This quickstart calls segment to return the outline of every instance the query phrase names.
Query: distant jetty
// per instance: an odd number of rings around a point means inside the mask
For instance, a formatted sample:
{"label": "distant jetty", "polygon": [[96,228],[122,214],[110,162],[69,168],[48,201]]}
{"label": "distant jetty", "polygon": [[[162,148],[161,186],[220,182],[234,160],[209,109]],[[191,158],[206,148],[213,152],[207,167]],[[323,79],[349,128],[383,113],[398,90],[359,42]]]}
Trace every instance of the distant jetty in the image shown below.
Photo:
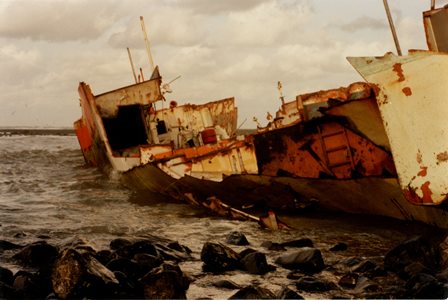
{"label": "distant jetty", "polygon": [[0,136],[24,135],[56,135],[63,136],[74,135],[74,130],[70,128],[16,128],[0,128]]}

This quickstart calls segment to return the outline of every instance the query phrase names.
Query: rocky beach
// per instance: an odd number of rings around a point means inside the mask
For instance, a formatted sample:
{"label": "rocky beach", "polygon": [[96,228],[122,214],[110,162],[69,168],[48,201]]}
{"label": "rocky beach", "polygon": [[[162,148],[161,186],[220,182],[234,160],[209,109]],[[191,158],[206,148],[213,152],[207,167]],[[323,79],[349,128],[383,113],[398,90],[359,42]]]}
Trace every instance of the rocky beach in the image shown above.
{"label": "rocky beach", "polygon": [[106,176],[91,168],[86,168],[75,137],[71,135],[21,134],[0,135],[0,155],[4,158],[0,163],[0,298],[5,299],[179,298],[195,299],[264,298],[292,299],[302,297],[306,299],[325,298],[447,298],[446,232],[417,223],[397,221],[385,218],[308,211],[297,215],[279,217],[293,229],[276,231],[264,229],[254,222],[231,220],[212,215],[207,211],[153,195],[136,193],[125,188],[113,174]]}

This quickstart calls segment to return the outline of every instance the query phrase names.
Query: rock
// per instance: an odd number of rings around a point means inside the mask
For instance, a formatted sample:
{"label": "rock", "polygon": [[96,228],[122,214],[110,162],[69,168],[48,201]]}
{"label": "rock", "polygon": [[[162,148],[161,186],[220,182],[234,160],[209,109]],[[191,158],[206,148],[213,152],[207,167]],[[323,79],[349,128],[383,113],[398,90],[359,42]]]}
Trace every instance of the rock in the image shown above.
{"label": "rock", "polygon": [[440,282],[434,277],[428,274],[420,273],[412,277],[407,281],[405,286],[407,290],[407,297],[411,298],[422,299],[447,299],[448,295],[448,285],[444,283]]}
{"label": "rock", "polygon": [[292,290],[287,287],[283,287],[277,294],[276,300],[277,299],[304,299],[301,295]]}
{"label": "rock", "polygon": [[24,271],[18,271],[14,276],[14,281],[12,286],[14,289],[16,296],[22,299],[30,299],[43,298],[50,293],[51,290],[49,286],[49,283],[43,282],[42,278],[39,278],[37,274],[32,273]]}
{"label": "rock", "polygon": [[13,272],[10,270],[6,268],[0,266],[0,282],[2,282],[6,284],[7,285],[12,285],[13,283]]}
{"label": "rock", "polygon": [[308,247],[314,247],[312,240],[308,238],[302,238],[300,239],[294,240],[281,243],[280,245],[284,247],[293,247],[297,248]]}
{"label": "rock", "polygon": [[447,268],[443,270],[437,274],[436,278],[440,281],[444,283],[448,283],[448,268]]}
{"label": "rock", "polygon": [[187,247],[187,246],[179,244],[177,241],[174,241],[167,244],[168,249],[169,248],[180,252],[184,252],[184,253],[188,254],[192,253],[192,250]]}
{"label": "rock", "polygon": [[404,269],[399,273],[400,277],[404,279],[408,279],[420,273],[424,273],[434,275],[434,272],[419,262],[414,262],[404,267]]}
{"label": "rock", "polygon": [[129,279],[124,273],[117,271],[114,274],[119,283],[119,286],[115,295],[117,297],[115,298],[128,299],[142,299],[144,298],[142,285],[137,281]]}
{"label": "rock", "polygon": [[14,289],[12,286],[0,281],[0,299],[19,299],[19,298],[16,294]]}
{"label": "rock", "polygon": [[239,246],[249,245],[249,243],[246,237],[243,233],[237,231],[233,231],[228,235],[226,239],[226,243],[234,245],[241,245]]}
{"label": "rock", "polygon": [[293,280],[297,280],[307,275],[303,273],[305,272],[303,272],[298,270],[294,270],[287,274],[287,278]]}
{"label": "rock", "polygon": [[318,280],[317,278],[310,276],[305,276],[301,278],[296,282],[296,288],[299,290],[307,292],[323,292],[331,290],[336,288],[335,284],[331,282],[323,280]]}
{"label": "rock", "polygon": [[109,250],[99,250],[94,256],[96,259],[104,265],[107,265],[109,261],[110,261],[115,258],[115,256],[113,252]]}
{"label": "rock", "polygon": [[439,270],[441,258],[439,250],[428,241],[421,237],[416,237],[406,241],[392,249],[387,253],[384,259],[384,265],[385,269],[395,272],[400,275],[403,271],[405,267],[415,262],[420,262],[422,265],[431,270]]}
{"label": "rock", "polygon": [[338,283],[341,287],[350,289],[355,288],[359,277],[359,275],[355,273],[348,273],[339,279]]}
{"label": "rock", "polygon": [[339,251],[343,251],[347,250],[348,246],[346,243],[340,242],[338,243],[329,249],[330,251],[335,252]]}
{"label": "rock", "polygon": [[237,253],[230,248],[218,243],[206,242],[203,246],[201,253],[201,259],[204,263],[204,270],[214,272],[219,272],[236,269],[240,267],[239,257]]}
{"label": "rock", "polygon": [[59,256],[55,264],[52,275],[52,284],[54,292],[62,299],[73,298],[109,298],[113,296],[114,289],[118,286],[119,282],[115,277],[114,273],[108,269],[92,256],[86,253],[82,254],[74,249],[65,249]]}
{"label": "rock", "polygon": [[261,247],[263,247],[271,251],[286,251],[286,248],[283,246],[281,244],[269,241],[266,241],[261,244]]}
{"label": "rock", "polygon": [[126,239],[120,238],[118,238],[111,241],[109,246],[111,250],[117,250],[127,246],[129,246],[133,243],[132,242]]}
{"label": "rock", "polygon": [[128,278],[136,279],[139,278],[145,274],[141,272],[140,271],[140,267],[135,261],[125,258],[117,258],[119,259],[114,259],[109,262],[106,266],[110,271],[114,272],[116,271],[124,273]]}
{"label": "rock", "polygon": [[26,246],[12,257],[19,261],[24,265],[32,267],[43,268],[50,269],[58,254],[58,249],[44,241],[40,241]]}
{"label": "rock", "polygon": [[161,244],[153,244],[156,248],[157,253],[165,260],[170,260],[175,262],[179,262],[187,260],[191,258],[190,254],[186,252],[180,251],[173,249]]}
{"label": "rock", "polygon": [[140,280],[143,285],[144,295],[146,299],[186,299],[186,291],[189,286],[189,281],[178,266],[170,263],[165,263],[148,273]]}
{"label": "rock", "polygon": [[228,299],[274,299],[276,295],[267,289],[257,286],[248,286],[241,289],[234,294]]}
{"label": "rock", "polygon": [[2,240],[0,240],[0,251],[13,250],[23,248],[24,246],[13,243],[8,241]]}
{"label": "rock", "polygon": [[241,286],[230,280],[219,280],[219,281],[212,283],[212,285],[219,288],[230,289],[241,289]]}
{"label": "rock", "polygon": [[353,267],[353,272],[360,273],[364,273],[375,268],[377,265],[369,260],[366,260]]}
{"label": "rock", "polygon": [[164,261],[160,258],[152,255],[143,253],[139,253],[139,254],[134,255],[134,260],[142,271],[145,274],[152,270],[154,268],[160,266],[163,262]]}
{"label": "rock", "polygon": [[268,265],[265,254],[258,252],[254,252],[246,255],[240,261],[243,269],[247,272],[251,274],[255,274],[262,275],[272,270],[272,268]]}
{"label": "rock", "polygon": [[143,240],[139,240],[135,242],[130,244],[131,245],[124,246],[116,250],[117,255],[118,255],[124,258],[128,258],[131,259],[136,254],[140,253],[144,253],[149,254],[155,256],[159,256],[159,252],[157,250],[155,246],[151,241]]}
{"label": "rock", "polygon": [[274,262],[287,269],[299,269],[311,273],[315,273],[319,272],[324,269],[325,265],[320,251],[319,249],[306,247],[298,250],[294,252],[283,255],[279,257]]}
{"label": "rock", "polygon": [[378,284],[375,283],[371,281],[367,278],[363,276],[360,276],[357,281],[357,283],[354,289],[354,292],[359,293],[374,292],[378,291],[379,287]]}
{"label": "rock", "polygon": [[245,249],[239,253],[240,260],[241,259],[242,259],[247,255],[251,253],[257,252],[256,250],[249,248],[247,248]]}

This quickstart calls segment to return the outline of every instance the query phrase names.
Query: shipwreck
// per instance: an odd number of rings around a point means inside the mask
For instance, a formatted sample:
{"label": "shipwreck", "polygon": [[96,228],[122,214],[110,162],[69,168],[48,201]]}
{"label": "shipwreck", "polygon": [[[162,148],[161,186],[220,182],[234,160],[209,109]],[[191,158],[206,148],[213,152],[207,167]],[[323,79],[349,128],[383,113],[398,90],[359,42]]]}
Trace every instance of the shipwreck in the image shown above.
{"label": "shipwreck", "polygon": [[86,164],[118,172],[125,183],[135,189],[159,193],[167,196],[203,206],[221,214],[256,219],[260,219],[247,212],[265,213],[270,210],[291,213],[306,206],[315,205],[325,209],[386,216],[404,220],[414,220],[448,229],[448,210],[444,202],[448,197],[448,131],[445,121],[448,109],[443,103],[448,91],[443,84],[448,70],[448,30],[448,7],[436,9],[433,4],[423,15],[429,50],[410,51],[406,56],[389,53],[381,57],[349,57],[349,61],[367,82],[356,82],[347,87],[299,95],[293,101],[285,101],[280,92],[281,106],[265,127],[259,126],[256,133],[245,136],[237,134],[237,109],[233,98],[218,100],[199,105],[186,104],[178,105],[174,100],[165,105],[164,88],[158,67],[155,67],[150,79],[98,95],[94,94],[86,83],[79,83],[79,91],[82,116],[74,125]]}

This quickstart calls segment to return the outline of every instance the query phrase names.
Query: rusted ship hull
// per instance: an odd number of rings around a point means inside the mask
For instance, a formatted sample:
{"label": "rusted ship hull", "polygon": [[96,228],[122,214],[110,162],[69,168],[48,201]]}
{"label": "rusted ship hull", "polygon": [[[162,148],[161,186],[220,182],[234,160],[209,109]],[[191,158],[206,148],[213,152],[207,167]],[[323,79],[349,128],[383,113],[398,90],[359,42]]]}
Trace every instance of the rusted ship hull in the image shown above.
{"label": "rusted ship hull", "polygon": [[401,188],[408,201],[417,205],[438,205],[447,200],[448,196],[448,131],[446,119],[448,112],[448,107],[445,102],[448,94],[448,89],[445,83],[448,77],[448,54],[426,51],[412,51],[406,56],[397,56],[390,54],[380,57],[349,58],[350,62],[366,80],[376,85],[378,105],[390,143],[396,167]]}

